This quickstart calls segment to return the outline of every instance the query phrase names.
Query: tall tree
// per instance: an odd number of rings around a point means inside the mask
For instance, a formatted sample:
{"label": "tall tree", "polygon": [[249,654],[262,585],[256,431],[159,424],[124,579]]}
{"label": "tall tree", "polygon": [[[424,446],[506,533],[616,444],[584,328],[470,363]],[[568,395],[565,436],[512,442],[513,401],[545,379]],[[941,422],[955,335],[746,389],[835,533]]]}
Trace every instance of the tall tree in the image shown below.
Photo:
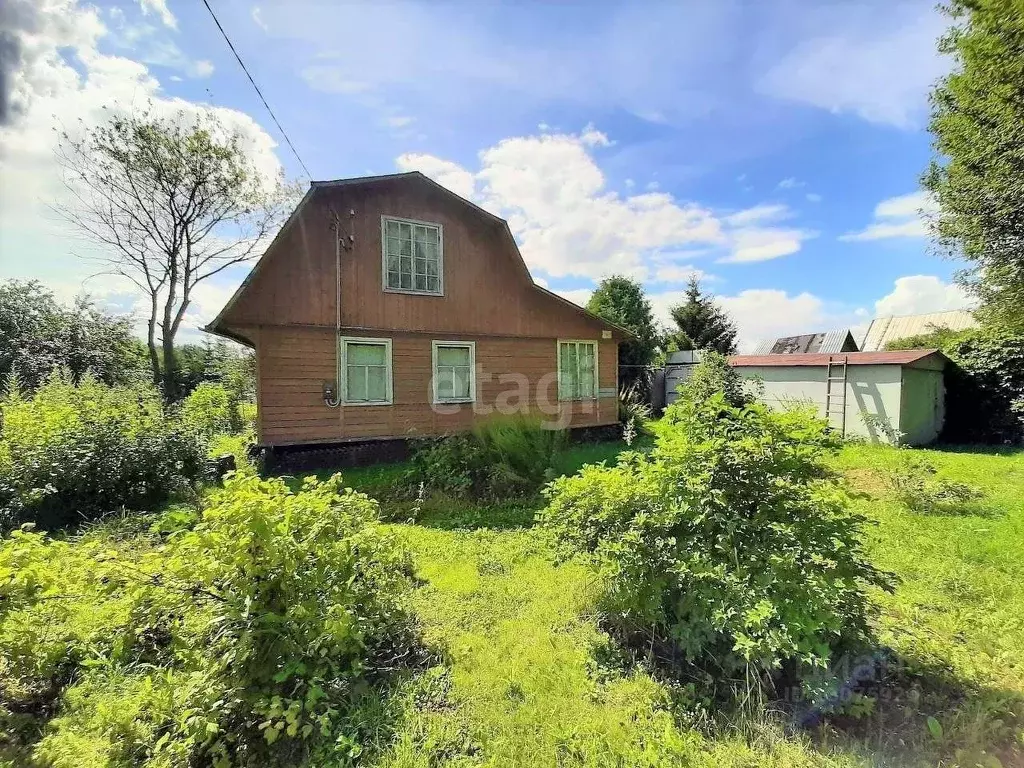
{"label": "tall tree", "polygon": [[620,382],[624,388],[632,387],[635,382],[647,382],[647,369],[651,364],[656,353],[657,333],[650,304],[639,282],[624,276],[615,275],[602,280],[588,301],[587,309],[597,315],[631,331],[637,336],[636,340],[629,340],[619,345]]}
{"label": "tall tree", "polygon": [[66,368],[76,384],[88,370],[103,382],[110,384],[125,383],[145,374],[145,356],[140,343],[134,336],[130,318],[104,312],[86,297],[79,297],[71,307],[62,306],[39,282],[4,281],[0,285],[0,389],[7,388],[12,371],[18,376],[19,385],[29,391],[36,389],[55,368]]}
{"label": "tall tree", "polygon": [[670,309],[670,314],[677,328],[668,330],[665,341],[666,347],[674,346],[678,349],[710,349],[726,355],[735,353],[737,329],[727,312],[715,301],[713,296],[704,294],[696,277],[691,277],[686,292],[684,301]]}
{"label": "tall tree", "polygon": [[73,201],[59,210],[83,233],[102,246],[99,255],[90,256],[102,264],[103,271],[129,279],[148,298],[147,341],[152,376],[170,400],[175,396],[176,380],[174,342],[198,284],[255,256],[266,236],[277,227],[294,192],[278,178],[268,180],[245,150],[240,132],[226,130],[207,112],[191,118],[183,112],[166,118],[142,111],[112,118],[109,122],[72,136],[64,131],[57,154]]}
{"label": "tall tree", "polygon": [[954,69],[935,86],[932,96],[931,130],[937,155],[923,179],[924,186],[933,193],[940,207],[933,226],[946,255],[966,259],[972,265],[960,274],[960,280],[982,300],[982,315],[1019,330],[1024,329],[1024,5],[1018,0],[951,0],[945,9],[955,24],[940,43],[940,50],[952,56]]}

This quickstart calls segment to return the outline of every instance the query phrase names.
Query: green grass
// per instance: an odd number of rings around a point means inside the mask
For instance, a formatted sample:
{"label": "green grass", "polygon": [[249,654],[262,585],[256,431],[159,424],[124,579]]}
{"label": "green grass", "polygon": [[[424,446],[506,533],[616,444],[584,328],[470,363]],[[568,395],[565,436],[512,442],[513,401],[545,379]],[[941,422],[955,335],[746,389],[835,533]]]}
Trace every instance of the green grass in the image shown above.
{"label": "green grass", "polygon": [[[868,530],[870,550],[876,563],[900,577],[895,594],[876,594],[878,639],[897,654],[900,663],[881,692],[876,713],[862,720],[830,723],[812,732],[793,733],[782,716],[755,709],[742,715],[700,717],[686,693],[640,669],[622,666],[598,623],[595,607],[598,586],[588,569],[576,563],[555,564],[549,544],[529,522],[540,502],[482,506],[436,498],[425,500],[416,524],[396,523],[412,550],[419,584],[413,603],[427,643],[440,661],[396,694],[387,711],[391,722],[363,763],[376,766],[527,766],[1024,765],[1024,698],[1024,454],[1015,451],[922,451],[944,477],[978,486],[986,493],[983,503],[960,516],[910,513],[889,497],[881,470],[893,457],[892,449],[853,445],[845,448],[834,462],[858,492],[854,503],[877,524]],[[613,459],[623,444],[573,446],[560,459],[560,471],[573,471],[586,462]],[[394,480],[401,467],[350,470],[345,477],[355,487],[372,492]],[[929,716],[942,727],[940,736],[928,729]]]}

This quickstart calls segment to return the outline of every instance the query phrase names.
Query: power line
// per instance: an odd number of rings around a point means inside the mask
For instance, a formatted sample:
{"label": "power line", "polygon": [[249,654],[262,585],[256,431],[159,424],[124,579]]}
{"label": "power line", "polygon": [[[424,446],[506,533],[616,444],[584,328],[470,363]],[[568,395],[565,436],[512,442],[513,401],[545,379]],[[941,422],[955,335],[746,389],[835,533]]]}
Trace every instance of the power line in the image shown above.
{"label": "power line", "polygon": [[279,121],[235,48],[230,39],[207,0],[203,0],[204,4],[242,69],[252,85],[266,109],[309,179],[313,180],[311,174]]}

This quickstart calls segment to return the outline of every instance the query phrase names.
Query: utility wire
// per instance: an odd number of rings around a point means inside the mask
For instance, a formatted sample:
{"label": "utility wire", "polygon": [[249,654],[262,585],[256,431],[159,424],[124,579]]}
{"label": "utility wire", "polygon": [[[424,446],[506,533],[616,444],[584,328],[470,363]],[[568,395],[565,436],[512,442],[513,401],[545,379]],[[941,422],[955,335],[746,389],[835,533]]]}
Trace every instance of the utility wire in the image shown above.
{"label": "utility wire", "polygon": [[313,180],[311,174],[276,116],[235,48],[212,8],[207,0],[203,0],[204,4],[242,69],[291,150],[309,179]]}

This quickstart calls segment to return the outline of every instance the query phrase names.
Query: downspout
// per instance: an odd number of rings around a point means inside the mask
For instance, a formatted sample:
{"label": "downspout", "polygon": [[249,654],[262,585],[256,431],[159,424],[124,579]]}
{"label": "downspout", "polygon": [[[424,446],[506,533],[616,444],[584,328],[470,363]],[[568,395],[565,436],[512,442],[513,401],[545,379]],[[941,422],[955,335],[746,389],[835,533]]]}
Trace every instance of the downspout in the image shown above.
{"label": "downspout", "polygon": [[[330,408],[338,408],[341,402],[340,389],[341,366],[342,362],[340,341],[342,326],[342,313],[341,302],[342,298],[341,279],[341,252],[343,247],[347,249],[351,247],[355,236],[351,234],[347,236],[348,243],[343,246],[343,236],[340,231],[340,219],[337,214],[332,211],[332,229],[335,233],[336,281],[336,324],[335,328],[336,364],[337,378],[332,392],[329,383],[325,382],[323,393],[323,400],[325,405]],[[355,210],[350,210],[349,214],[352,219],[355,214]]]}

